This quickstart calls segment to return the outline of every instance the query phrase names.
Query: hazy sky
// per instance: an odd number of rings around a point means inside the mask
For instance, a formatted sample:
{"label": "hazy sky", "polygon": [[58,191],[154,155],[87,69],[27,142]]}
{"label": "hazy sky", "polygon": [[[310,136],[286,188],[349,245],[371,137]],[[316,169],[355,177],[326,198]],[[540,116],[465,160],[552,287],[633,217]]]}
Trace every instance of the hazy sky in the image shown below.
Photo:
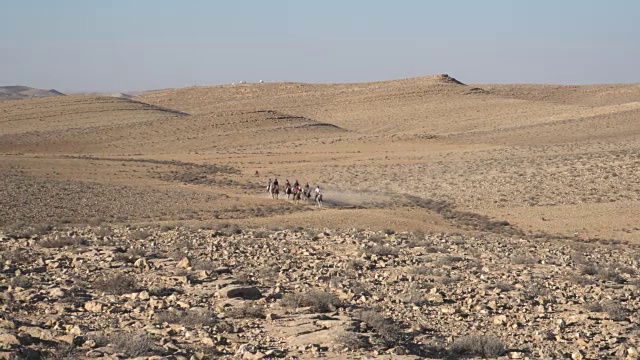
{"label": "hazy sky", "polygon": [[369,81],[447,73],[466,83],[595,83],[640,82],[640,0],[506,0],[324,1],[160,0],[0,0],[0,86],[17,84],[68,91],[124,91],[263,80],[268,81],[336,82]]}

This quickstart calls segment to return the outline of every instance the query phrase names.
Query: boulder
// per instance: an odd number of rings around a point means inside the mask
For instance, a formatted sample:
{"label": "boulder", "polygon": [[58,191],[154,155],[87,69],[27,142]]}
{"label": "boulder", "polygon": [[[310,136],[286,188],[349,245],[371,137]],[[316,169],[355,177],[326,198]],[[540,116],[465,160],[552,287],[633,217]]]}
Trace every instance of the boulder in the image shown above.
{"label": "boulder", "polygon": [[89,301],[84,304],[84,308],[88,311],[93,312],[102,312],[103,308],[103,305],[100,303],[93,301]]}
{"label": "boulder", "polygon": [[190,267],[190,261],[187,257],[183,257],[176,265],[176,267],[181,268],[185,268],[185,269]]}
{"label": "boulder", "polygon": [[233,298],[254,299],[258,299],[262,297],[260,290],[254,286],[236,286],[232,285],[220,289],[217,293],[219,297],[226,298]]}
{"label": "boulder", "polygon": [[0,332],[0,344],[5,345],[20,345],[20,342],[16,336],[12,334],[1,334]]}

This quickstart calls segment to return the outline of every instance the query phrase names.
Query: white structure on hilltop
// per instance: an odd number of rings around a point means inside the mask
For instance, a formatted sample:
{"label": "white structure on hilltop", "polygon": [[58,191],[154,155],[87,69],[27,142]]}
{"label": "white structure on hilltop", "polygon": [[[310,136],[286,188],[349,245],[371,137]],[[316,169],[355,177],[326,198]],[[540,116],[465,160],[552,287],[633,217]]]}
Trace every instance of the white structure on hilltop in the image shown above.
{"label": "white structure on hilltop", "polygon": [[262,84],[263,82],[263,80],[259,80],[259,83]]}

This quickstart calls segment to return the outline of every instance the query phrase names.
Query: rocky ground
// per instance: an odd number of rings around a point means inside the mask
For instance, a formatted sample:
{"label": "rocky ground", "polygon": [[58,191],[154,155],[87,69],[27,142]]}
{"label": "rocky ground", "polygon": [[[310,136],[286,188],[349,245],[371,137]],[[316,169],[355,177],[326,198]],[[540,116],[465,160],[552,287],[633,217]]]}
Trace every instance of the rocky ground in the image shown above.
{"label": "rocky ground", "polygon": [[137,228],[125,226],[52,229],[47,226],[5,230],[0,236],[0,358],[14,359],[132,358],[169,359],[354,358],[453,358],[570,359],[637,358],[640,315],[637,246],[616,241],[537,238],[488,233],[474,235],[376,232],[355,229],[339,233],[330,230],[292,229],[245,229],[232,225],[213,228]]}

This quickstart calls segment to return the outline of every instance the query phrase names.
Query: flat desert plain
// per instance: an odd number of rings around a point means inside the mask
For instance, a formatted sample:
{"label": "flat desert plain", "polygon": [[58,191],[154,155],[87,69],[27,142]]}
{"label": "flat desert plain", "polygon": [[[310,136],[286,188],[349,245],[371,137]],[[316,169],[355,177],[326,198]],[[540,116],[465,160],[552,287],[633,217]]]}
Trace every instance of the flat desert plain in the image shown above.
{"label": "flat desert plain", "polygon": [[[264,83],[198,87],[144,92],[132,97],[73,95],[0,101],[0,224],[2,236],[4,330],[0,334],[4,354],[46,357],[220,357],[345,358],[384,357],[625,358],[638,356],[637,247],[640,242],[640,84],[585,85],[537,85],[465,84],[445,74],[389,81],[338,84]],[[275,200],[266,191],[268,179],[321,186],[324,202],[320,207],[312,199],[295,203],[283,193]],[[134,332],[126,335],[112,331],[119,328]]]}

